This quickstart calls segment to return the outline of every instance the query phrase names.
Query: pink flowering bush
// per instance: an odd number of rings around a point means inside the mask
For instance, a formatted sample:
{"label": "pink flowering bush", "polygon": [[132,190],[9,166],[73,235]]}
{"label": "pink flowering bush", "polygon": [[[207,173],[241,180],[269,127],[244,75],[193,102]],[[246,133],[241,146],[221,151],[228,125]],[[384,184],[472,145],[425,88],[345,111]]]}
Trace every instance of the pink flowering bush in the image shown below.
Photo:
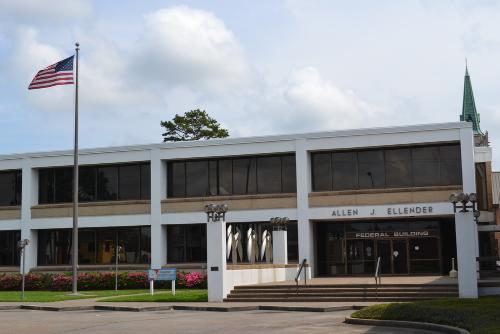
{"label": "pink flowering bush", "polygon": [[[70,273],[30,273],[25,276],[25,288],[32,291],[37,290],[66,291],[71,290],[72,281],[72,277]],[[81,272],[78,276],[78,289],[82,291],[89,290],[99,290],[114,289],[115,285],[115,272]],[[118,277],[118,285],[119,289],[143,289],[149,287],[147,272],[143,271],[139,272],[119,272]],[[189,273],[177,272],[176,285],[177,288],[206,288],[207,284],[207,279],[206,275],[196,272]],[[22,276],[17,273],[0,273],[0,291],[19,290],[21,287]],[[172,282],[168,281],[159,281],[154,283],[157,288],[170,288]]]}

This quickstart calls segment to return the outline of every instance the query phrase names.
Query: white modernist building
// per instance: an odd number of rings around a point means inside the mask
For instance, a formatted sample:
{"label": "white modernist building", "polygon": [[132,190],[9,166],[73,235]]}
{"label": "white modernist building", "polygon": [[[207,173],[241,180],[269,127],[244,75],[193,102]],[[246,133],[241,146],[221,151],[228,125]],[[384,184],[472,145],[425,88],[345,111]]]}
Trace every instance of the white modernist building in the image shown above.
{"label": "white modernist building", "polygon": [[[476,193],[475,163],[481,163],[488,154],[475,154],[474,137],[471,122],[448,123],[228,139],[89,149],[80,150],[80,212],[79,263],[81,270],[107,268],[114,260],[116,245],[120,246],[119,262],[123,268],[158,268],[166,266],[196,270],[215,271],[223,283],[213,300],[221,299],[233,285],[285,279],[294,276],[299,262],[306,258],[310,276],[343,276],[372,275],[377,259],[381,258],[382,275],[447,274],[451,268],[451,259],[457,257],[462,296],[477,296],[475,257],[478,251],[477,228],[470,214],[456,219],[449,196],[453,192]],[[55,151],[0,156],[0,267],[9,271],[19,265],[14,243],[21,238],[31,240],[26,252],[26,267],[31,270],[67,270],[70,262],[72,215],[71,207],[72,151]],[[205,206],[210,203],[229,205],[224,226],[208,227]],[[288,217],[288,234],[272,233],[271,217]]]}

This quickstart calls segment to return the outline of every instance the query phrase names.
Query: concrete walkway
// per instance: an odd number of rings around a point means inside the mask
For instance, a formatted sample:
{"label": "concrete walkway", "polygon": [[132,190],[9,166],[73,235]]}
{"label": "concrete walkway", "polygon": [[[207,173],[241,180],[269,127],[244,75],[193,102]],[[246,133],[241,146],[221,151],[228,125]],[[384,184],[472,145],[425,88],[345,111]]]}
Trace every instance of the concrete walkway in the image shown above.
{"label": "concrete walkway", "polygon": [[0,334],[50,334],[61,333],[128,334],[147,333],[151,334],[162,333],[236,333],[240,334],[261,333],[333,333],[344,334],[348,333],[425,334],[434,333],[427,331],[396,328],[350,325],[343,323],[344,319],[353,311],[342,311],[330,313],[304,313],[269,311],[249,311],[232,313],[214,312],[169,311],[144,312],[140,313],[124,312],[83,311],[63,312],[51,312],[20,310],[13,310],[0,312]]}

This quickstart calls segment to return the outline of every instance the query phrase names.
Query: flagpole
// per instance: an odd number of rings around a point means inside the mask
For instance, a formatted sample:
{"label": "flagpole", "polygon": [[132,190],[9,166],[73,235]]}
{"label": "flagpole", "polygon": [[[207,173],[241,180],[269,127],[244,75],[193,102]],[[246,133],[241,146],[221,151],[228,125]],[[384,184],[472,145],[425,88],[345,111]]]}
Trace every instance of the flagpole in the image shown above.
{"label": "flagpole", "polygon": [[73,172],[74,176],[73,181],[73,220],[72,243],[72,256],[73,254],[72,263],[72,293],[77,295],[78,291],[78,285],[77,287],[78,279],[78,215],[78,187],[79,183],[78,160],[78,92],[79,78],[78,74],[79,68],[79,42],[75,43],[76,59],[76,77],[75,86],[74,129],[74,168]]}

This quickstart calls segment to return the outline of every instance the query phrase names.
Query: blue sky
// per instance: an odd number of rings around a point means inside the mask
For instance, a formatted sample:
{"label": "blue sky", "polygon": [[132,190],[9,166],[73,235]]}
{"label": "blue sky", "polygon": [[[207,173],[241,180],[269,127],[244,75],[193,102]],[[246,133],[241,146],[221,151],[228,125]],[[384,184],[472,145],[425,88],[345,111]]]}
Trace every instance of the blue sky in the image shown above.
{"label": "blue sky", "polygon": [[[500,139],[500,60],[500,1],[490,1],[287,1],[106,1],[74,0],[70,1],[0,0],[0,154],[72,148],[73,87],[65,86],[29,92],[27,86],[37,70],[72,54],[76,39],[81,43],[81,146],[88,147],[162,142],[160,122],[194,108],[205,109],[229,129],[231,136],[243,136],[453,121],[457,121],[461,110],[465,56],[467,57],[478,110],[481,116],[483,130],[489,130],[493,148]],[[494,164],[499,167],[500,154],[494,151]]]}

